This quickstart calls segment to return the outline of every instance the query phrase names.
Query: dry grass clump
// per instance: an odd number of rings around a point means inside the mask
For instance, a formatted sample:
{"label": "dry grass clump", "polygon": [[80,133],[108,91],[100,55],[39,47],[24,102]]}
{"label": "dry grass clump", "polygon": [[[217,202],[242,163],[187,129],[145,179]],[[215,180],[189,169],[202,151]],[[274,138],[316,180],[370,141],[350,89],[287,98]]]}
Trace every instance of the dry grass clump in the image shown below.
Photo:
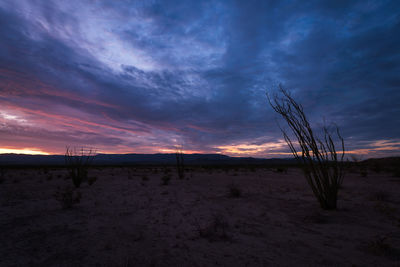
{"label": "dry grass clump", "polygon": [[171,179],[171,175],[170,174],[166,174],[162,176],[161,179],[162,183],[160,184],[164,185],[168,185]]}
{"label": "dry grass clump", "polygon": [[375,210],[381,214],[392,220],[396,220],[397,218],[397,209],[391,205],[387,203],[383,202],[377,202],[374,206]]}
{"label": "dry grass clump", "polygon": [[196,224],[198,233],[201,238],[204,238],[211,242],[216,241],[227,241],[231,239],[229,235],[228,234],[228,230],[230,226],[227,220],[223,215],[219,214],[214,214],[209,224],[204,227],[201,227],[198,223]]}
{"label": "dry grass clump", "polygon": [[285,173],[286,174],[288,170],[288,168],[286,167],[277,167],[276,169],[275,167],[275,172],[280,173]]}
{"label": "dry grass clump", "polygon": [[232,198],[237,198],[241,197],[242,193],[242,192],[238,185],[232,182],[228,186],[228,196]]}
{"label": "dry grass clump", "polygon": [[81,194],[79,191],[75,191],[73,187],[68,186],[63,188],[58,187],[58,189],[54,195],[56,199],[61,205],[63,209],[70,209],[76,204],[80,203],[81,198]]}
{"label": "dry grass clump", "polygon": [[386,236],[376,236],[365,245],[365,250],[370,253],[377,256],[384,256],[391,259],[396,261],[400,260],[400,251],[391,245],[389,241],[390,240],[389,236],[385,235]]}
{"label": "dry grass clump", "polygon": [[5,168],[4,168],[0,166],[0,184],[4,182],[5,180],[5,172],[6,174]]}
{"label": "dry grass clump", "polygon": [[397,167],[393,172],[393,176],[395,177],[399,177],[400,179],[400,167]]}
{"label": "dry grass clump", "polygon": [[363,177],[367,177],[368,175],[368,171],[365,169],[361,170],[360,171],[360,176]]}
{"label": "dry grass clump", "polygon": [[370,168],[371,170],[377,173],[381,173],[383,169],[381,165],[382,164],[377,163],[374,163]]}
{"label": "dry grass clump", "polygon": [[88,181],[87,179],[89,186],[90,186],[94,184],[97,180],[97,177],[88,177]]}
{"label": "dry grass clump", "polygon": [[378,201],[385,202],[390,200],[390,194],[388,192],[384,191],[378,191],[374,193],[373,193],[370,198],[370,199],[374,201]]}

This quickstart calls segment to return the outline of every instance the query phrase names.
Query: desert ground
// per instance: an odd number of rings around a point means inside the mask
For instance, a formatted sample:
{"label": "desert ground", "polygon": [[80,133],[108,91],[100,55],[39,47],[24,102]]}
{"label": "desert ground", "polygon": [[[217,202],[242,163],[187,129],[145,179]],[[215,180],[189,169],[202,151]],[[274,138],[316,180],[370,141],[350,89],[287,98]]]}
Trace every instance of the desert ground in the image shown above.
{"label": "desert ground", "polygon": [[63,193],[74,187],[65,168],[7,169],[0,187],[0,266],[400,266],[400,178],[384,172],[369,172],[366,176],[356,172],[347,172],[339,197],[337,211],[322,211],[300,170],[295,168],[285,170],[269,168],[213,168],[187,167],[184,180],[178,179],[174,166],[162,167],[93,167],[88,171],[92,184],[83,183],[79,189],[73,191],[73,199],[81,198],[69,208],[62,205],[69,201]]}

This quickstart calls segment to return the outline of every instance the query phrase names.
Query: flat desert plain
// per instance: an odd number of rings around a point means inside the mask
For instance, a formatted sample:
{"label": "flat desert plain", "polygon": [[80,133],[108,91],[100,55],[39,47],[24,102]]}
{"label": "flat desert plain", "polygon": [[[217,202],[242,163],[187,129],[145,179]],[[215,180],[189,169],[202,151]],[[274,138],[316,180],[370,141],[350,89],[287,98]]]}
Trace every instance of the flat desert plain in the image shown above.
{"label": "flat desert plain", "polygon": [[356,172],[347,172],[339,195],[338,209],[334,211],[321,210],[300,170],[292,167],[282,172],[266,168],[240,168],[220,169],[189,167],[183,180],[178,179],[175,169],[171,167],[151,167],[91,168],[88,174],[94,184],[83,183],[79,189],[73,192],[73,200],[81,196],[80,201],[69,208],[63,208],[63,203],[68,201],[66,191],[68,187],[73,188],[66,169],[49,168],[45,169],[8,169],[0,186],[0,266],[400,266],[400,178],[384,172],[376,173],[370,171],[365,178]]}

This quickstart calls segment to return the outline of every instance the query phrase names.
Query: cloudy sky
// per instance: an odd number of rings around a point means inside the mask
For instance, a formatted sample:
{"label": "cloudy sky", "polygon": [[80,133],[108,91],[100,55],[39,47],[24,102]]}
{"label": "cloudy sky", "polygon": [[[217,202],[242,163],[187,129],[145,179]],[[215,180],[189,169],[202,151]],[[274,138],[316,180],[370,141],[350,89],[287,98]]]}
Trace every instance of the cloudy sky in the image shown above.
{"label": "cloudy sky", "polygon": [[287,147],[277,124],[284,126],[267,102],[266,91],[273,92],[279,83],[290,91],[295,99],[302,104],[314,127],[322,126],[323,121],[334,122],[339,126],[345,139],[347,150],[368,157],[400,155],[400,2],[379,0],[341,1],[191,1],[31,0],[1,0],[0,5],[0,153],[11,152],[64,153],[66,145],[94,147],[105,153],[143,153],[174,152],[175,145],[183,145],[185,152],[221,153],[233,156],[287,157]]}

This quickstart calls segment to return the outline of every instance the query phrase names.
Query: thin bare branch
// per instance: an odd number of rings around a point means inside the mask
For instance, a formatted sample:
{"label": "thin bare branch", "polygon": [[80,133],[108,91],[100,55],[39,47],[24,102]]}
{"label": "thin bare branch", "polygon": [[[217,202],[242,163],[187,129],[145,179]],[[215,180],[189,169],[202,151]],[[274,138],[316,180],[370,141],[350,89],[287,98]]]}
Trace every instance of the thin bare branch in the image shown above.
{"label": "thin bare branch", "polygon": [[298,141],[298,148],[296,148],[287,133],[279,126],[288,145],[293,155],[303,166],[305,177],[318,201],[323,209],[335,209],[336,205],[338,192],[343,180],[343,162],[345,151],[344,140],[339,132],[339,128],[335,125],[337,138],[340,142],[341,146],[341,154],[340,159],[338,159],[335,142],[333,136],[326,126],[322,128],[323,134],[322,139],[316,136],[306,116],[302,105],[296,102],[289,92],[279,85],[280,96],[275,94],[272,98],[267,92],[268,101],[274,111],[282,116]]}

